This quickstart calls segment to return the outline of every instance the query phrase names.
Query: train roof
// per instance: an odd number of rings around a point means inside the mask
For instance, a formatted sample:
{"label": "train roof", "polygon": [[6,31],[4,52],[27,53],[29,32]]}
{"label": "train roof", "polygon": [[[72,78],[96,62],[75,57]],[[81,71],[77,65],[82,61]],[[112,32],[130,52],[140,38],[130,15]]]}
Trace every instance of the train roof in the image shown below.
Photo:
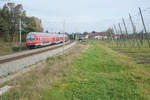
{"label": "train roof", "polygon": [[31,32],[29,33],[27,34],[50,34],[50,33],[38,32]]}
{"label": "train roof", "polygon": [[58,36],[59,37],[63,37],[63,36],[67,37],[69,35],[65,34],[61,34],[55,33],[50,33],[38,32],[31,32],[26,35],[33,35],[37,34],[35,35],[39,34],[41,36],[46,36],[53,35],[57,37]]}
{"label": "train roof", "polygon": [[[27,34],[53,34],[58,35],[62,35],[64,34],[54,33],[50,33],[38,32],[31,32]],[[65,33],[65,35],[66,35],[66,34]]]}

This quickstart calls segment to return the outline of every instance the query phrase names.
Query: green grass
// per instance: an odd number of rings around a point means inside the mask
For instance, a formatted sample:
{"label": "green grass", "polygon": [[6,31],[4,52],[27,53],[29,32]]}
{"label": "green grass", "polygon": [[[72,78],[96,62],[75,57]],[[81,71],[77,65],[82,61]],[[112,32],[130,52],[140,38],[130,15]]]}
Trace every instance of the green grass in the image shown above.
{"label": "green grass", "polygon": [[[9,82],[10,86],[14,86],[15,87],[3,95],[3,100],[148,100],[150,97],[150,67],[143,65],[138,64],[127,55],[111,49],[109,42],[95,41],[90,41],[89,47],[85,52],[81,54],[81,52],[85,46],[81,45],[81,44],[76,47],[68,53],[64,55],[54,57],[46,59],[46,63],[43,63],[36,68],[36,69],[17,78],[14,82]],[[43,66],[43,68],[40,67]]]}
{"label": "green grass", "polygon": [[4,46],[6,47],[1,47],[0,50],[0,54],[5,54],[13,52],[12,47]]}
{"label": "green grass", "polygon": [[53,85],[51,89],[44,90],[46,91],[42,94],[43,99],[41,100],[145,100],[147,99],[145,95],[144,96],[144,91],[143,84],[139,78],[140,77],[132,78],[130,70],[132,70],[133,69],[127,66],[126,66],[113,56],[111,55],[109,51],[102,47],[104,46],[99,43],[100,42],[92,42],[90,43],[91,47],[77,59],[74,61],[70,71],[68,72],[62,80]]}
{"label": "green grass", "polygon": [[[20,51],[20,48],[15,46],[2,46],[0,49],[0,55],[8,54],[11,53]],[[24,45],[21,49],[22,50],[26,50],[27,49]]]}

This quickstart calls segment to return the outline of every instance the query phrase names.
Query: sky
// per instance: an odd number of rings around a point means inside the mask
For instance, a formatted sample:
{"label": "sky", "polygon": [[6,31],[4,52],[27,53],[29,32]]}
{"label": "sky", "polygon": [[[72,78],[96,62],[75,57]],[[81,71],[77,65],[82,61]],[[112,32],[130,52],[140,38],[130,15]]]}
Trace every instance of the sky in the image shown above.
{"label": "sky", "polygon": [[[94,31],[101,32],[99,31],[104,31],[115,24],[117,25],[117,23],[121,22],[122,17],[127,18],[128,18],[128,14],[131,13],[131,15],[135,15],[138,11],[138,7],[140,7],[143,9],[150,7],[150,0],[9,0],[7,1],[12,1],[17,3],[21,3],[26,11],[27,15],[30,16],[34,16],[39,17],[42,21],[42,25],[43,23],[44,30],[47,30],[51,32],[60,32],[65,30],[67,32],[83,32],[87,31],[88,32]],[[6,1],[4,0],[0,0],[0,6],[2,6]]]}

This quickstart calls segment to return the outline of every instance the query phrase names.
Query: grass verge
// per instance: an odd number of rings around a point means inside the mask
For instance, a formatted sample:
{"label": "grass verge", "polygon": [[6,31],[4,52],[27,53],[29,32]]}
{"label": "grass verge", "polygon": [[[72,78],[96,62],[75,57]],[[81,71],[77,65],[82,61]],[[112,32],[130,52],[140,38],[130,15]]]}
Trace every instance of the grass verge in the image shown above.
{"label": "grass verge", "polygon": [[67,74],[62,81],[60,81],[56,84],[54,84],[52,88],[47,90],[43,93],[43,100],[145,100],[149,98],[149,93],[146,91],[150,89],[149,85],[149,81],[148,81],[150,78],[143,74],[142,73],[146,71],[144,68],[140,70],[134,61],[130,61],[127,64],[125,60],[130,60],[130,58],[113,51],[102,44],[98,42],[92,42],[91,44],[91,48],[88,49],[84,54],[74,61],[70,71]]}
{"label": "grass verge", "polygon": [[[90,48],[80,56],[82,50],[87,46],[78,46],[73,50],[69,53],[68,53],[63,56],[59,56],[55,58],[48,58],[47,63],[50,67],[45,67],[41,70],[37,70],[24,76],[24,81],[22,80],[16,83],[16,81],[13,85],[17,84],[21,84],[22,87],[17,87],[13,89],[7,93],[3,96],[4,100],[148,100],[150,97],[149,89],[150,91],[150,71],[144,65],[139,65],[129,57],[123,54],[116,52],[109,48],[103,42],[91,41],[90,44]],[[51,59],[54,61],[49,60]]]}
{"label": "grass verge", "polygon": [[[20,51],[20,48],[16,46],[2,46],[0,49],[0,55],[4,55],[16,52]],[[26,46],[22,46],[21,50],[27,50]]]}

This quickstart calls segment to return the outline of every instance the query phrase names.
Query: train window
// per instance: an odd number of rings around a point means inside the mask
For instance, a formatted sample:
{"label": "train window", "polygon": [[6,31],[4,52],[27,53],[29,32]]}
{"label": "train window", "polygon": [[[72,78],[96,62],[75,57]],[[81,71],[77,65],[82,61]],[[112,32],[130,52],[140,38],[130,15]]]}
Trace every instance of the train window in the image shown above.
{"label": "train window", "polygon": [[35,35],[28,35],[27,38],[28,41],[30,42],[35,40]]}

